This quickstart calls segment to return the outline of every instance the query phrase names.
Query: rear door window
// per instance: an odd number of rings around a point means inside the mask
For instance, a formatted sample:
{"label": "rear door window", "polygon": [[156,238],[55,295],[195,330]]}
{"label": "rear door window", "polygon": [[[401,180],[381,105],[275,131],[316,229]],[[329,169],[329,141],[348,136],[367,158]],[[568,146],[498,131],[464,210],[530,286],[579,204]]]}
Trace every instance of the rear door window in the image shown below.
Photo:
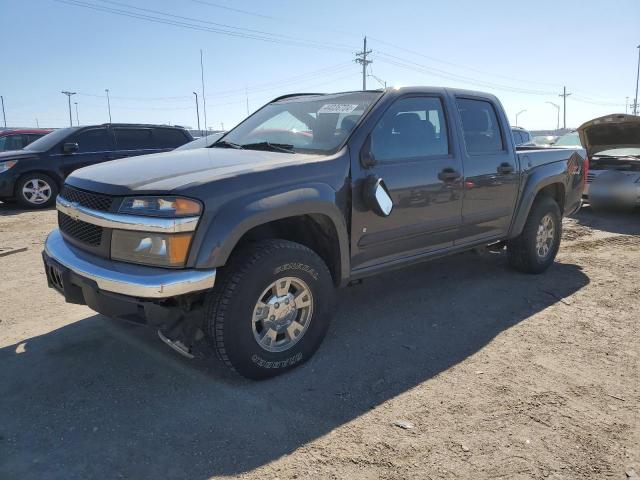
{"label": "rear door window", "polygon": [[501,153],[505,148],[497,115],[494,107],[490,102],[482,100],[458,98],[457,101],[458,110],[462,121],[463,133],[468,154],[474,154]]}
{"label": "rear door window", "polygon": [[155,143],[158,148],[164,149],[169,148],[173,149],[186,143],[188,139],[184,133],[180,130],[176,129],[164,128],[159,128],[154,130]]}
{"label": "rear door window", "polygon": [[123,128],[115,128],[114,130],[116,141],[117,150],[137,150],[154,149],[156,148],[151,129]]}
{"label": "rear door window", "polygon": [[95,129],[85,130],[68,140],[70,142],[74,142],[78,143],[78,153],[104,152],[112,150],[112,146],[108,131],[106,128],[99,128]]}

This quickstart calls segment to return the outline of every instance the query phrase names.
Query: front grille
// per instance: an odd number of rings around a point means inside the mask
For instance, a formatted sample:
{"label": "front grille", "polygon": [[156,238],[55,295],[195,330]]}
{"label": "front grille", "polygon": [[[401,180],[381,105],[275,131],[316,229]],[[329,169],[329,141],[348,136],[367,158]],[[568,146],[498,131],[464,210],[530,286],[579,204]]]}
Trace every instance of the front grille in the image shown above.
{"label": "front grille", "polygon": [[58,212],[58,222],[60,230],[71,237],[81,242],[95,247],[100,246],[102,238],[103,228],[99,226],[78,220],[75,220],[69,216],[61,212]]}
{"label": "front grille", "polygon": [[592,183],[594,179],[595,181],[596,174],[594,173],[588,173],[587,178],[587,183]]}
{"label": "front grille", "polygon": [[88,192],[71,187],[65,184],[60,195],[65,199],[71,202],[77,203],[84,207],[100,211],[109,211],[112,205],[114,198],[110,196]]}

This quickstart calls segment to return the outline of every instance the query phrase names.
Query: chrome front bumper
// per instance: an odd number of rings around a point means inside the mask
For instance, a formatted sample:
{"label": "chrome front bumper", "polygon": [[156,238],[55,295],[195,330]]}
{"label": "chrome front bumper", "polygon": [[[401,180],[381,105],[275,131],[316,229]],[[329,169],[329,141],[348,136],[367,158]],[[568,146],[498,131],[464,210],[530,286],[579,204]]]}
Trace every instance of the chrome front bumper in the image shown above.
{"label": "chrome front bumper", "polygon": [[59,230],[54,230],[48,237],[45,243],[44,252],[48,257],[81,277],[94,281],[101,290],[139,298],[158,299],[171,297],[209,289],[215,285],[216,270],[196,270],[192,269],[182,270],[174,270],[130,264],[98,257],[87,253],[72,246],[65,242]]}

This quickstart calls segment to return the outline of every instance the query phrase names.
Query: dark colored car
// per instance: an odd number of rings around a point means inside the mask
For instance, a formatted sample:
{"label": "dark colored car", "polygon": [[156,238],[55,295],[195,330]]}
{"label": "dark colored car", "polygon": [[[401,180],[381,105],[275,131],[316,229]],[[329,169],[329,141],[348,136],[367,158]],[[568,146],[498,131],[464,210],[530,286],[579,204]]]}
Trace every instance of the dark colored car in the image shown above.
{"label": "dark colored car", "polygon": [[0,130],[0,152],[15,150],[20,150],[36,140],[52,132],[52,129],[9,129],[5,130]]}
{"label": "dark colored car", "polygon": [[56,130],[19,150],[0,153],[0,200],[15,200],[25,207],[32,208],[43,208],[52,205],[66,177],[72,172],[80,168],[120,158],[169,151],[192,140],[191,134],[182,127],[136,124],[105,124],[92,126],[72,127]]}
{"label": "dark colored car", "polygon": [[533,139],[532,135],[525,129],[520,127],[511,127],[511,131],[514,142],[516,146],[537,146]]}
{"label": "dark colored car", "polygon": [[531,273],[543,273],[554,261],[561,239],[562,217],[579,209],[586,175],[586,160],[583,148],[516,149],[504,111],[496,96],[473,91],[424,87],[409,87],[382,91],[363,91],[334,94],[302,94],[280,97],[257,111],[207,149],[180,150],[85,168],[69,176],[57,201],[60,227],[47,237],[43,257],[49,286],[58,290],[69,303],[85,304],[104,315],[152,325],[163,341],[186,357],[211,346],[229,367],[249,378],[266,378],[290,369],[311,358],[328,330],[336,288],[380,272],[482,246],[507,247],[508,260],[515,269]]}

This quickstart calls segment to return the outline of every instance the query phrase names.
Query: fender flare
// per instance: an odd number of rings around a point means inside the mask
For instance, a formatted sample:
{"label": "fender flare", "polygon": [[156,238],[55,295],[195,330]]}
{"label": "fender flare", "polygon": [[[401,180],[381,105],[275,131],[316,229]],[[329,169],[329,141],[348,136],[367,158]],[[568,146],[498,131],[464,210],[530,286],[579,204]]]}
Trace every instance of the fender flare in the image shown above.
{"label": "fender flare", "polygon": [[327,184],[316,183],[302,185],[293,189],[288,188],[256,194],[234,200],[220,207],[201,238],[198,246],[195,268],[215,268],[224,266],[241,237],[254,227],[288,217],[311,214],[321,214],[329,218],[335,227],[339,243],[340,271],[340,284],[344,283],[350,272],[349,243],[345,217],[337,205],[337,192]]}
{"label": "fender flare", "polygon": [[543,165],[528,172],[524,183],[524,187],[520,196],[515,216],[512,222],[510,232],[508,238],[514,238],[521,234],[536,197],[541,190],[546,187],[553,184],[562,184],[563,192],[566,198],[567,188],[567,171],[565,162],[556,162],[549,164]]}

